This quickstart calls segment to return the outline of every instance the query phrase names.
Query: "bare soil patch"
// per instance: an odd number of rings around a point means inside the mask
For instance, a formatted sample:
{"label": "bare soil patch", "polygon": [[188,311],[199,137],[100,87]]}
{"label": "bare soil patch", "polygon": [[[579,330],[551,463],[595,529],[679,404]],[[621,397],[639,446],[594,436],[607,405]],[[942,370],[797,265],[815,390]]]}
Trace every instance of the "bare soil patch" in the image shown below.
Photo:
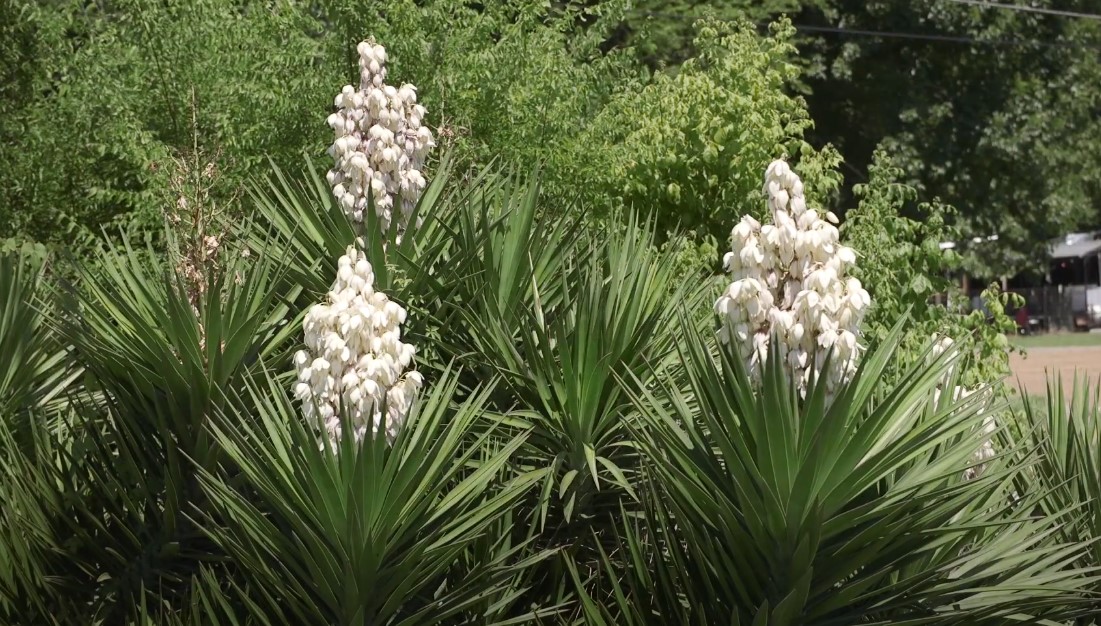
{"label": "bare soil patch", "polygon": [[1017,379],[1028,394],[1045,394],[1047,376],[1060,372],[1065,390],[1069,392],[1073,383],[1073,377],[1076,369],[1080,377],[1083,372],[1087,373],[1092,381],[1096,381],[1101,374],[1101,345],[1088,347],[1068,347],[1034,348],[1028,349],[1026,355],[1012,354],[1010,358],[1011,375],[1009,383],[1016,387]]}

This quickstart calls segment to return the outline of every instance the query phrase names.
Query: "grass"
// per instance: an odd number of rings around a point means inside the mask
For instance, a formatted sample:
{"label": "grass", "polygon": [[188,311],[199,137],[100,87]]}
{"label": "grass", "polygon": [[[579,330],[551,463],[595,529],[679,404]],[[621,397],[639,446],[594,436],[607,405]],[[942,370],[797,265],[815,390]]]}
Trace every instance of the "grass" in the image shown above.
{"label": "grass", "polygon": [[1026,349],[1035,348],[1056,348],[1101,346],[1101,333],[1079,333],[1050,333],[1022,336],[1018,335],[1010,338],[1011,342],[1016,346]]}
{"label": "grass", "polygon": [[1027,395],[1033,408],[1046,411],[1047,403],[1047,397],[1043,394],[1034,392],[1030,393],[1022,390],[1016,389],[1014,385],[1009,385],[1014,389],[1015,393],[1010,393],[1007,398],[1008,402],[1008,410],[1016,414],[1021,414],[1024,409],[1025,396]]}

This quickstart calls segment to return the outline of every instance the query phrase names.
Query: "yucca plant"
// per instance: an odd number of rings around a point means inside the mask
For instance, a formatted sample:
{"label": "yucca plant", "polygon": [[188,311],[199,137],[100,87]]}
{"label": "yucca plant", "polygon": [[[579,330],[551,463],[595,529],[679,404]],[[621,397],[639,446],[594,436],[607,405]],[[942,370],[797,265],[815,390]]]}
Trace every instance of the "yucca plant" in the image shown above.
{"label": "yucca plant", "polygon": [[[336,271],[336,261],[350,244],[358,241],[373,266],[376,287],[410,311],[405,333],[422,346],[420,362],[429,371],[445,369],[454,355],[468,355],[475,347],[464,332],[465,317],[476,309],[512,319],[524,315],[537,292],[545,302],[555,302],[557,285],[551,279],[572,254],[572,247],[580,233],[580,220],[564,213],[553,223],[535,224],[539,181],[527,180],[492,163],[470,178],[453,179],[446,155],[414,210],[411,221],[424,221],[396,242],[396,223],[389,232],[382,232],[370,204],[363,223],[353,224],[335,202],[324,176],[308,161],[300,177],[294,179],[275,167],[271,178],[252,187],[251,201],[257,210],[256,219],[242,226],[240,235],[259,255],[286,257],[287,270],[278,288],[301,312],[327,290]],[[493,371],[471,361],[463,371],[464,380],[474,387]],[[539,294],[537,284],[549,284]]]}
{"label": "yucca plant", "polygon": [[[255,415],[276,405],[284,429],[300,417],[286,410],[288,388],[270,386],[265,397],[245,392],[245,382],[266,362],[286,371],[290,351],[297,347],[302,309],[332,278],[322,278],[328,249],[344,251],[344,236],[357,234],[342,215],[332,217],[323,234],[281,225],[316,222],[315,207],[286,196],[270,203],[269,217],[285,212],[264,235],[251,235],[247,225],[236,233],[249,247],[224,249],[217,266],[197,290],[155,251],[133,247],[124,236],[121,244],[102,248],[95,264],[84,267],[75,290],[54,290],[68,305],[48,329],[60,336],[74,363],[86,368],[90,393],[73,396],[61,429],[20,429],[43,442],[26,453],[11,446],[17,433],[5,415],[0,491],[7,497],[0,578],[1,606],[12,623],[218,623],[219,617],[250,622],[275,614],[260,577],[238,551],[234,559],[225,533],[242,530],[220,517],[229,511],[211,502],[212,484],[235,489],[251,467],[254,482],[276,469],[237,448],[226,454],[227,428],[212,425],[233,397],[236,416]],[[423,496],[415,516],[391,520],[407,533],[400,550],[372,544],[367,536],[361,548],[386,550],[396,568],[421,558],[428,568],[411,571],[429,581],[391,580],[389,570],[376,572],[378,582],[398,585],[385,607],[373,605],[378,590],[364,588],[365,610],[400,618],[484,616],[486,623],[516,623],[551,611],[518,602],[534,570],[526,565],[547,557],[511,532],[513,516],[527,518],[509,506],[542,471],[513,466],[512,457],[526,439],[509,417],[468,407],[447,427],[448,441],[435,440],[447,399],[440,395],[421,421],[414,449],[398,444],[405,466],[391,495],[410,503]],[[453,224],[436,227],[428,219],[422,240],[412,237],[383,251],[380,237],[365,237],[384,284],[397,290],[411,281],[438,281],[439,277],[410,263],[419,248],[471,259],[485,251],[480,245],[471,253],[453,244],[461,212]],[[381,453],[365,458],[346,479],[353,492],[375,471],[398,467],[397,451],[386,466]],[[486,488],[495,493],[490,515],[473,526],[457,489],[481,503]],[[496,178],[469,189],[456,205],[486,207],[485,196],[500,197]],[[353,618],[330,605],[315,607],[307,624],[322,614],[337,620]],[[272,515],[260,489],[242,488],[266,517]],[[472,396],[483,405],[494,386],[478,376],[464,378],[484,388]],[[419,543],[432,530],[451,533],[429,551]],[[442,388],[455,390],[458,378],[441,366]],[[425,288],[426,300],[441,296],[438,288]],[[41,350],[27,353],[33,360],[48,355]],[[432,480],[432,493],[415,492]],[[474,393],[475,385],[467,384],[461,397]],[[425,590],[432,580],[446,585]],[[25,306],[30,296],[11,300]]]}
{"label": "yucca plant", "polygon": [[0,416],[0,498],[5,503],[0,509],[0,620],[9,624],[24,624],[28,615],[47,614],[51,608],[47,599],[54,591],[48,576],[63,557],[59,535],[53,532],[57,503],[51,475],[39,470],[38,458],[50,457],[42,451],[49,439],[42,425],[33,420],[17,429],[9,413]]}
{"label": "yucca plant", "polygon": [[1016,493],[1014,485],[1029,465],[1006,450],[970,482],[963,476],[982,440],[980,411],[994,409],[977,398],[933,400],[938,385],[953,385],[950,355],[910,368],[896,386],[882,388],[881,375],[897,349],[902,324],[863,363],[855,377],[828,402],[823,385],[813,384],[801,400],[781,366],[782,356],[772,351],[759,388],[752,384],[738,355],[685,329],[680,344],[686,378],[635,395],[635,401],[650,427],[636,432],[646,458],[648,485],[644,518],[623,520],[617,549],[605,553],[603,574],[574,573],[582,596],[582,615],[589,623],[622,624],[679,623],[785,624],[996,624],[1066,620],[1088,612],[1095,599],[1087,594],[1091,574],[1075,566],[1086,554],[1090,545],[1058,538],[1075,521],[1073,507],[1054,508],[1041,518],[1032,514],[1046,494],[1044,489]]}
{"label": "yucca plant", "polygon": [[396,243],[397,223],[392,224],[388,232],[382,232],[372,204],[368,206],[364,223],[354,224],[334,200],[328,183],[313,161],[308,159],[298,176],[291,176],[273,164],[271,176],[250,186],[249,200],[256,210],[254,218],[241,225],[237,234],[261,255],[287,259],[284,288],[293,293],[317,294],[326,291],[336,271],[336,261],[359,236],[375,270],[377,287],[393,293],[402,277],[389,271],[402,260],[413,256],[415,247],[438,245],[438,236],[434,224],[441,206],[454,206],[464,195],[487,188],[493,180],[465,186],[451,186],[449,161],[445,158],[430,184],[421,196],[411,218],[415,222],[419,216],[426,219],[422,228],[411,229],[401,243]]}
{"label": "yucca plant", "polygon": [[42,613],[25,613],[16,623],[65,623],[77,618],[93,623],[120,623],[134,617],[145,602],[157,606],[190,596],[189,583],[204,563],[217,564],[223,557],[188,517],[194,508],[203,506],[196,469],[219,467],[220,451],[207,429],[207,422],[245,373],[280,343],[287,309],[272,286],[279,274],[279,260],[226,256],[219,273],[210,273],[198,297],[172,267],[155,266],[156,253],[142,254],[124,238],[122,244],[102,248],[94,270],[83,268],[73,294],[58,287],[54,293],[67,304],[50,324],[69,347],[70,358],[86,372],[87,393],[71,394],[60,422],[63,427],[37,433],[43,444],[32,454],[6,460],[40,486],[39,494],[20,494],[25,500],[14,509],[48,541],[50,555],[39,564],[45,582],[35,603]]}
{"label": "yucca plant", "polygon": [[148,601],[149,594],[143,594],[143,601],[137,608],[136,615],[127,622],[127,626],[224,626],[261,625],[266,623],[261,615],[251,607],[236,600],[237,590],[234,586],[235,581],[226,577],[221,570],[202,565],[198,572],[192,576],[187,586],[188,596],[175,604],[153,603]]}
{"label": "yucca plant", "polygon": [[[210,537],[233,558],[242,581],[243,599],[267,623],[304,624],[433,624],[477,618],[486,598],[507,592],[517,570],[532,565],[516,558],[523,544],[479,552],[490,559],[471,558],[471,546],[509,515],[516,502],[542,478],[543,471],[513,472],[512,459],[527,439],[523,434],[506,443],[494,441],[492,417],[485,405],[493,383],[464,399],[456,400],[457,378],[446,370],[418,405],[391,446],[383,436],[369,436],[360,444],[347,437],[335,448],[318,444],[318,435],[305,425],[285,394],[286,382],[268,374],[250,381],[242,412],[228,411],[210,430],[239,473],[203,472],[202,483],[212,505],[203,525]],[[474,441],[466,435],[473,430],[483,433]],[[490,537],[496,545],[508,537]]]}
{"label": "yucca plant", "polygon": [[[1059,529],[1064,541],[1085,543],[1090,547],[1077,563],[1084,567],[1101,568],[1101,381],[1091,381],[1084,375],[1075,374],[1072,388],[1067,392],[1059,375],[1049,377],[1044,402],[1025,396],[1020,410],[1008,414],[1022,450],[1036,450],[1037,457],[1033,466],[1019,476],[1016,485],[1017,491],[1044,494],[1037,504],[1037,514],[1050,515],[1057,511],[1071,509],[1076,513],[1071,523]],[[1098,623],[1101,619],[1101,609],[1091,618],[1080,623]],[[1096,593],[1101,593],[1101,585],[1090,588]]]}
{"label": "yucca plant", "polygon": [[15,422],[25,422],[32,411],[40,417],[58,408],[51,405],[64,398],[65,393],[79,377],[81,371],[68,357],[65,345],[50,329],[48,321],[56,305],[45,294],[43,277],[48,259],[17,250],[0,254],[0,354],[4,355],[0,368],[0,412],[15,435],[26,429]]}
{"label": "yucca plant", "polygon": [[[815,383],[802,398],[772,356],[760,383],[752,383],[736,353],[715,343],[706,304],[708,284],[678,276],[675,248],[658,249],[652,222],[630,218],[592,229],[576,212],[541,208],[538,181],[491,168],[460,182],[442,174],[419,200],[423,223],[398,241],[373,223],[350,224],[315,171],[299,183],[280,173],[254,193],[255,219],[234,229],[209,272],[181,274],[155,252],[122,243],[104,248],[71,287],[40,289],[37,269],[0,263],[0,345],[18,357],[0,368],[0,619],[10,624],[526,624],[535,623],[956,624],[1047,623],[1088,617],[1097,558],[1092,510],[1096,401],[1072,403],[1071,428],[1033,418],[997,433],[1000,453],[972,481],[964,478],[982,441],[981,417],[1003,410],[977,394],[961,400],[935,391],[958,383],[952,354],[908,369],[896,385],[882,379],[898,348],[898,329],[831,398]],[[291,396],[291,352],[300,347],[302,314],[330,288],[337,259],[353,241],[369,253],[377,286],[409,310],[402,340],[416,344],[426,387],[396,439],[343,440],[335,450],[322,446]]]}
{"label": "yucca plant", "polygon": [[575,507],[578,486],[592,487],[592,481],[626,484],[623,471],[612,459],[627,447],[619,446],[622,408],[628,405],[611,373],[669,357],[673,307],[689,298],[696,304],[702,289],[673,275],[675,250],[655,251],[653,224],[633,222],[611,225],[609,232],[585,232],[580,211],[546,211],[539,222],[539,176],[524,178],[490,166],[476,176],[443,192],[440,181],[448,179],[446,168],[434,180],[416,208],[424,224],[382,250],[386,235],[378,232],[372,220],[352,226],[331,199],[324,179],[312,169],[300,186],[277,174],[268,190],[254,194],[264,222],[275,225],[273,238],[253,234],[253,244],[298,250],[291,275],[315,282],[310,290],[323,290],[328,283],[308,276],[334,269],[306,264],[301,260],[340,254],[357,232],[363,234],[379,285],[411,310],[406,334],[423,348],[421,367],[431,373],[455,358],[464,364],[462,385],[471,389],[487,378],[498,376],[504,381],[492,403],[500,411],[524,407],[527,419],[511,426],[534,429],[527,454],[534,466],[555,467],[545,493],[561,491],[567,514]]}
{"label": "yucca plant", "polygon": [[[504,393],[492,399],[499,411],[515,409],[513,427],[532,431],[529,443],[518,455],[529,468],[550,468],[542,490],[516,518],[520,538],[538,536],[539,545],[568,546],[590,543],[589,525],[596,514],[617,509],[621,498],[632,498],[636,459],[625,426],[632,409],[615,373],[648,371],[673,357],[674,316],[678,305],[700,306],[704,286],[675,275],[677,249],[657,250],[653,224],[629,218],[598,231],[585,230],[580,213],[540,211],[537,177],[524,182],[511,177],[485,191],[468,195],[457,206],[443,206],[431,223],[449,234],[442,245],[419,249],[415,265],[435,279],[423,283],[434,290],[427,296],[410,293],[411,302],[425,302],[423,309],[440,335],[425,340],[437,344],[439,353],[471,364],[478,378],[500,376]],[[566,599],[557,592],[563,571],[547,574],[543,591],[554,594],[554,605]]]}
{"label": "yucca plant", "polygon": [[[492,311],[526,310],[516,299],[531,293],[531,277],[517,261],[533,248],[547,264],[539,275],[548,278],[556,274],[555,265],[568,257],[559,248],[545,246],[546,234],[533,223],[535,185],[488,167],[483,174],[443,191],[448,178],[446,162],[429,188],[422,196],[416,210],[424,216],[422,227],[408,231],[398,244],[393,233],[379,232],[373,211],[368,210],[366,223],[353,225],[334,203],[324,179],[310,167],[300,182],[276,170],[270,181],[256,187],[251,200],[258,210],[255,218],[235,232],[256,258],[282,257],[284,271],[267,286],[287,305],[284,322],[265,354],[279,364],[295,346],[302,312],[327,290],[335,273],[335,261],[353,241],[365,250],[373,265],[376,285],[411,311],[404,335],[418,344],[418,367],[430,382],[448,368],[445,359],[462,358],[466,367],[460,376],[465,394],[483,385],[497,370],[469,357],[470,349],[448,350],[449,342],[462,335],[465,309],[482,301],[491,290],[502,301],[494,303]],[[538,558],[540,554],[523,536],[513,537],[511,522],[498,521],[492,536],[505,539],[487,544],[483,541],[461,556],[463,561],[486,560],[490,554],[516,559],[516,550],[527,550],[524,558]],[[521,432],[524,423],[503,415],[498,422],[476,420],[464,435],[484,453],[486,437],[495,444],[512,440]],[[482,609],[489,614],[514,618],[529,613],[530,609],[512,610],[517,596],[486,590]],[[493,407],[510,409],[516,402],[508,391],[497,391]],[[530,571],[524,570],[514,576],[518,586],[529,585]],[[508,512],[510,517],[526,518],[521,509]],[[578,236],[575,232],[562,234],[563,239]],[[553,298],[553,289],[548,289],[546,297]],[[484,434],[480,429],[492,425]]]}
{"label": "yucca plant", "polygon": [[0,254],[0,378],[0,503],[0,609],[0,621],[14,624],[46,608],[52,582],[48,578],[52,566],[63,560],[61,547],[51,525],[56,504],[53,476],[39,470],[38,459],[52,459],[53,447],[67,398],[78,390],[81,370],[70,358],[64,342],[57,337],[49,322],[57,307],[45,290],[44,275],[48,258],[33,254],[34,250],[19,249]]}
{"label": "yucca plant", "polygon": [[536,291],[529,310],[507,317],[482,308],[465,316],[464,325],[476,345],[475,353],[497,370],[520,401],[534,435],[527,455],[532,463],[553,467],[553,481],[545,488],[561,501],[561,511],[567,521],[579,506],[583,515],[593,514],[581,503],[604,483],[630,492],[634,463],[625,428],[630,404],[615,376],[620,373],[660,368],[673,354],[672,324],[678,306],[688,300],[698,305],[700,289],[673,276],[671,259],[675,251],[657,252],[646,226],[630,223],[624,233],[614,232],[591,238],[585,252],[570,259],[554,281],[562,298],[555,304],[544,303]]}

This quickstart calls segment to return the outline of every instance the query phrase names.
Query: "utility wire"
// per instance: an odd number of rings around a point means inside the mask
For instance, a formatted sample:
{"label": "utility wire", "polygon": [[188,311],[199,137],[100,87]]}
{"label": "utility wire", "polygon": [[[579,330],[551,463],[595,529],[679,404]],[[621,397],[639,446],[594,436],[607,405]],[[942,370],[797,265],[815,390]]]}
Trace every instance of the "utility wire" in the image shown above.
{"label": "utility wire", "polygon": [[1097,14],[1027,6],[1028,5],[1009,4],[987,0],[947,0],[955,3],[983,8],[1000,9],[1027,12],[1039,14],[1058,16],[1082,19],[1101,20],[1101,14]]}
{"label": "utility wire", "polygon": [[[1031,39],[979,39],[971,37],[907,32],[872,30],[798,24],[791,24],[797,31],[838,34],[844,36],[853,36],[900,39],[997,47],[1010,47],[1029,46],[1045,48],[1055,48],[1089,50],[1101,50],[1101,45],[1092,45],[1068,42],[1046,41]],[[636,14],[646,17],[692,20],[698,19],[702,16],[654,12],[640,12]],[[949,0],[955,2],[977,2],[980,0]],[[757,27],[768,27],[768,22],[757,23]],[[728,19],[722,21],[737,21]]]}
{"label": "utility wire", "polygon": [[969,37],[945,35],[854,29],[835,27],[793,24],[797,31],[831,33],[843,35],[916,40],[921,40],[935,42],[1003,47],[1030,46],[1050,48],[1060,48],[1101,50],[1101,46],[1064,42],[1023,39],[994,40],[980,39]]}

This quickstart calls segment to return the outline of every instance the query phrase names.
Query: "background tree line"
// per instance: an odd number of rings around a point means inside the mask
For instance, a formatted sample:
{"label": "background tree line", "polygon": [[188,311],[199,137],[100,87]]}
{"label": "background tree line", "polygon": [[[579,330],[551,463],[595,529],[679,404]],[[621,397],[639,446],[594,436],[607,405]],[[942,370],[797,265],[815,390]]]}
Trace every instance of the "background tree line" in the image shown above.
{"label": "background tree line", "polygon": [[[395,75],[417,83],[441,139],[461,165],[475,169],[495,159],[544,166],[547,195],[598,214],[623,206],[647,206],[662,224],[724,239],[732,207],[756,192],[758,172],[778,152],[792,156],[838,214],[855,205],[852,186],[866,182],[876,149],[883,148],[916,194],[902,212],[920,218],[916,197],[952,204],[960,237],[999,235],[998,243],[964,256],[974,271],[995,275],[1038,264],[1047,238],[1098,225],[1101,19],[1014,10],[961,0],[771,0],[767,2],[652,1],[510,2],[297,0],[0,0],[0,236],[77,246],[87,235],[122,225],[154,232],[179,182],[176,160],[197,151],[218,171],[216,196],[241,197],[244,184],[267,172],[269,160],[283,167],[298,166],[303,152],[321,158],[330,139],[321,114],[341,84],[354,80],[353,42],[372,34],[391,49]],[[1089,1],[1048,1],[1028,5],[1072,13],[1098,11]],[[794,26],[768,27],[781,15],[790,16]]]}

